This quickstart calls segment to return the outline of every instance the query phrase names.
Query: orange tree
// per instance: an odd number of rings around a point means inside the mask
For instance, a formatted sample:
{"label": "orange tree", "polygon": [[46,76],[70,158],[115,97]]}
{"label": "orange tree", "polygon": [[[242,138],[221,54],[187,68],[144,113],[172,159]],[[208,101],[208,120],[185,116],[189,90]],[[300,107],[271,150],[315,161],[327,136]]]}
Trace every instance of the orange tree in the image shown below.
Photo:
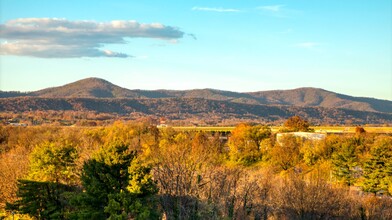
{"label": "orange tree", "polygon": [[292,132],[301,131],[311,131],[310,127],[310,123],[307,120],[303,119],[299,116],[294,116],[285,121],[284,126],[284,130],[287,131],[294,131]]}

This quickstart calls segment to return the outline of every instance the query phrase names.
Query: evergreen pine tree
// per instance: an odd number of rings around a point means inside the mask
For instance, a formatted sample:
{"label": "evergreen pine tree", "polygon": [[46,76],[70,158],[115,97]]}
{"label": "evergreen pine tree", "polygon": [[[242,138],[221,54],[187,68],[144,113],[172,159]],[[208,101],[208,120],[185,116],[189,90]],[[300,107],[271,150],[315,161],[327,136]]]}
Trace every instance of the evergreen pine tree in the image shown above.
{"label": "evergreen pine tree", "polygon": [[67,203],[64,197],[66,192],[71,192],[76,189],[73,187],[58,183],[46,182],[41,182],[26,180],[18,180],[18,187],[17,196],[21,198],[12,204],[7,204],[7,210],[15,210],[22,214],[27,214],[38,219],[66,219],[66,214]]}
{"label": "evergreen pine tree", "polygon": [[390,194],[388,191],[392,184],[392,138],[388,137],[384,137],[377,140],[374,144],[370,152],[370,156],[365,162],[363,168],[363,176],[364,180],[362,184],[363,190],[367,192],[377,193],[379,192],[383,193]]}
{"label": "evergreen pine tree", "polygon": [[356,175],[358,171],[357,169],[358,167],[358,159],[356,153],[356,145],[353,144],[349,142],[344,142],[340,147],[340,149],[332,155],[333,171],[334,176],[340,181],[345,184],[349,186],[353,185],[355,182],[357,177]]}
{"label": "evergreen pine tree", "polygon": [[94,158],[88,161],[84,164],[81,179],[84,190],[84,192],[74,197],[72,203],[76,208],[72,214],[72,218],[79,219],[148,219],[155,218],[153,209],[156,209],[155,205],[149,206],[147,202],[157,192],[155,185],[149,173],[150,169],[140,165],[140,166],[135,165],[136,152],[130,151],[127,145],[115,143],[109,146],[103,147]]}
{"label": "evergreen pine tree", "polygon": [[37,218],[38,219],[64,219],[66,215],[67,209],[66,194],[75,191],[76,187],[72,186],[75,182],[76,177],[75,166],[76,168],[75,161],[77,157],[77,151],[75,147],[66,143],[60,144],[53,142],[46,142],[35,147],[30,157],[30,168],[27,180],[18,180],[18,187],[17,196],[20,198],[14,204],[7,204],[7,209],[16,211],[23,214],[28,214]]}

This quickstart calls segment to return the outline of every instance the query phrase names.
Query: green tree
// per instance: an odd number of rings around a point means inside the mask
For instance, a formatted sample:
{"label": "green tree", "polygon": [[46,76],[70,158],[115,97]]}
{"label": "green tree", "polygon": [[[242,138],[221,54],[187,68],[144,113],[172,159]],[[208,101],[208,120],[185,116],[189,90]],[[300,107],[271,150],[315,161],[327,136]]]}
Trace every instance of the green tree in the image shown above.
{"label": "green tree", "polygon": [[66,185],[59,183],[45,182],[41,182],[26,180],[18,180],[18,188],[17,195],[20,199],[15,202],[11,204],[7,204],[7,210],[15,210],[22,214],[27,214],[38,219],[65,219],[66,217],[67,201],[65,197],[65,193],[74,191],[76,189],[74,187]]}
{"label": "green tree", "polygon": [[363,176],[364,180],[362,184],[363,191],[374,193],[381,192],[388,194],[392,193],[387,191],[392,185],[392,137],[379,137],[375,142],[372,147],[370,151],[370,156],[365,162],[363,168]]}
{"label": "green tree", "polygon": [[75,196],[72,202],[76,209],[72,214],[72,218],[85,219],[126,219],[130,218],[139,219],[144,219],[155,218],[157,209],[154,205],[153,196],[157,192],[155,185],[150,174],[150,168],[135,163],[136,156],[136,152],[130,150],[128,146],[120,143],[114,143],[108,146],[102,147],[93,159],[89,160],[84,164],[81,179],[84,192]]}
{"label": "green tree", "polygon": [[159,217],[157,210],[155,205],[157,202],[153,196],[158,192],[158,189],[155,182],[154,182],[150,173],[151,167],[144,166],[139,163],[136,159],[128,169],[129,175],[129,183],[125,190],[119,192],[115,194],[111,194],[107,197],[109,197],[108,205],[106,206],[104,211],[110,215],[109,219],[158,219]]}
{"label": "green tree", "polygon": [[342,142],[338,150],[333,153],[332,157],[333,171],[334,176],[341,182],[349,186],[353,185],[358,177],[358,173],[359,163],[358,158],[356,152],[356,145],[349,141]]}

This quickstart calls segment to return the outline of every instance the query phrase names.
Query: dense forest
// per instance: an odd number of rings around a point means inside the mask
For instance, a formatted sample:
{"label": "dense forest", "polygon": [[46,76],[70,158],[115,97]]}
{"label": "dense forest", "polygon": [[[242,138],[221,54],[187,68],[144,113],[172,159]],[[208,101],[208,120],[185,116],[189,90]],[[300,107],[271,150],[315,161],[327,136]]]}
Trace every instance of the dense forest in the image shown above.
{"label": "dense forest", "polygon": [[[364,111],[337,108],[311,107],[300,106],[276,105],[248,104],[198,98],[172,98],[150,99],[106,99],[102,98],[98,99],[94,98],[48,98],[21,97],[17,98],[6,98],[0,99],[0,119],[8,118],[15,113],[20,119],[40,122],[30,117],[35,117],[43,112],[49,113],[53,112],[58,115],[63,114],[62,119],[68,117],[68,123],[72,123],[78,118],[70,118],[66,115],[85,114],[107,115],[111,119],[123,118],[126,120],[130,117],[134,119],[151,116],[166,117],[172,120],[186,121],[192,118],[201,121],[212,120],[212,124],[217,125],[230,124],[231,121],[254,121],[266,123],[280,123],[291,116],[298,115],[309,120],[314,124],[388,124],[392,124],[392,113]],[[54,118],[47,117],[48,121]],[[82,119],[89,119],[86,116]]]}
{"label": "dense forest", "polygon": [[[239,124],[230,134],[228,140],[213,132],[179,131],[169,128],[158,129],[147,121],[129,122],[117,122],[109,126],[93,127],[74,127],[40,126],[19,127],[5,126],[0,127],[0,218],[11,219],[392,219],[392,136],[371,134],[359,127],[356,134],[328,135],[324,140],[314,140],[285,135],[279,142],[268,126],[253,124]],[[297,116],[287,120],[281,132],[300,131],[310,131],[308,123]]]}

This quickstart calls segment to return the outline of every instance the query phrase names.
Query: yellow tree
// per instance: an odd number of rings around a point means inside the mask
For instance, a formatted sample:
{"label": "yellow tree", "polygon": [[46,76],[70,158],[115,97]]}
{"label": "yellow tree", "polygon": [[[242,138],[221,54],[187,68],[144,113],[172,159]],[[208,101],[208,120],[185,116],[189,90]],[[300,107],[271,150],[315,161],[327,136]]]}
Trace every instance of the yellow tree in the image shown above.
{"label": "yellow tree", "polygon": [[229,155],[231,160],[245,164],[250,164],[256,162],[260,160],[262,156],[261,152],[260,147],[262,140],[269,138],[271,135],[271,129],[266,126],[256,125],[258,126],[252,126],[248,124],[239,124],[231,133],[231,137],[229,138],[228,145],[230,150]]}
{"label": "yellow tree", "polygon": [[52,142],[44,142],[44,143],[34,148],[30,156],[30,171],[28,177],[31,180],[39,181],[52,182],[66,184],[75,184],[77,180],[76,165],[75,161],[78,157],[78,153],[76,148],[72,144],[64,143],[60,144]]}
{"label": "yellow tree", "polygon": [[301,142],[295,137],[291,135],[285,135],[280,141],[276,143],[276,144],[270,152],[270,162],[283,170],[287,170],[294,167],[301,161],[303,156],[301,153]]}

